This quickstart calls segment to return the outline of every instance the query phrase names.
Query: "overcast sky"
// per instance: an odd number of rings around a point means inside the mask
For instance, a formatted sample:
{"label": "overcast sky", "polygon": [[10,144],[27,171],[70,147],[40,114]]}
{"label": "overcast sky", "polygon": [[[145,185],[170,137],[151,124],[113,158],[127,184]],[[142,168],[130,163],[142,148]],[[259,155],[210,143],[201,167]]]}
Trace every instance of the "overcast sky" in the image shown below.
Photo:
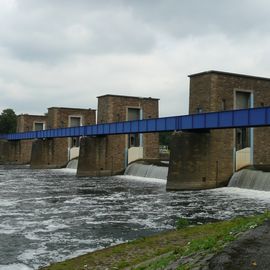
{"label": "overcast sky", "polygon": [[189,74],[210,70],[219,70],[261,76],[270,77],[270,2],[266,0],[229,0],[223,1],[209,0],[50,0],[0,0],[0,109],[13,108],[18,113],[44,114],[47,108],[53,106],[97,108],[97,96],[107,94],[140,96],[160,98],[160,116],[166,116],[188,113]]}

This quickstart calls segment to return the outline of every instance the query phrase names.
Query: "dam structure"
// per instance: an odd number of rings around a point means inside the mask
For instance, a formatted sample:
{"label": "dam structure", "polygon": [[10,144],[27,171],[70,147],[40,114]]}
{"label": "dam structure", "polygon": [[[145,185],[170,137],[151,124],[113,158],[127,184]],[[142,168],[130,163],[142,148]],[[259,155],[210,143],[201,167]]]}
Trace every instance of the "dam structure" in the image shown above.
{"label": "dam structure", "polygon": [[[69,158],[69,153],[66,149],[73,148],[66,145],[58,147],[56,142],[64,139],[77,138],[77,141],[72,139],[70,146],[79,145],[79,154],[77,175],[82,176],[91,176],[114,175],[120,173],[132,162],[139,159],[159,159],[159,150],[158,132],[173,132],[167,182],[167,190],[207,189],[226,185],[234,172],[242,168],[250,166],[268,166],[270,162],[270,149],[268,141],[270,133],[270,79],[266,78],[218,71],[208,71],[190,75],[189,115],[166,117],[158,118],[158,99],[112,95],[106,95],[98,97],[97,122],[88,124],[76,123],[72,125],[66,125],[59,117],[57,124],[48,126],[48,120],[46,129],[31,130],[0,136],[0,160],[11,160],[10,156],[12,145],[23,141],[32,140],[31,163],[32,168],[63,166]],[[60,163],[54,162],[60,159],[55,157],[61,147],[65,150],[60,156],[65,157]]]}

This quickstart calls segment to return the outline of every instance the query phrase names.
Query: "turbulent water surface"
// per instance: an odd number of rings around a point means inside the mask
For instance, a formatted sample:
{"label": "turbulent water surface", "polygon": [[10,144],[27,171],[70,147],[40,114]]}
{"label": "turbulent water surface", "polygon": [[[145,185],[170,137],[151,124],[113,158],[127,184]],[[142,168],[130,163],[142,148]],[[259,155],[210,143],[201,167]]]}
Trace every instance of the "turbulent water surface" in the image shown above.
{"label": "turbulent water surface", "polygon": [[182,192],[165,192],[165,181],[138,178],[130,176],[126,177],[77,178],[74,173],[67,170],[31,170],[27,167],[8,167],[0,166],[0,270],[20,270],[37,269],[38,267],[118,243],[173,228],[177,217],[186,217],[194,223],[225,219],[240,215],[262,212],[270,206],[270,192],[252,191],[231,188],[227,188],[204,191]]}

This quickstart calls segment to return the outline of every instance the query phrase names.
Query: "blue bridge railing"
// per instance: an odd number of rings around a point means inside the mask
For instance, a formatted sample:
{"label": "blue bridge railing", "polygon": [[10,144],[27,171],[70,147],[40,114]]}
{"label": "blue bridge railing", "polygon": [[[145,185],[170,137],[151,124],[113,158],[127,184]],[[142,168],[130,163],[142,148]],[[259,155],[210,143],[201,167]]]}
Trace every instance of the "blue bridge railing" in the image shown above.
{"label": "blue bridge railing", "polygon": [[0,134],[0,139],[15,140],[40,139],[45,138],[79,137],[80,136],[96,136],[122,134],[159,132],[187,130],[191,131],[215,129],[221,129],[243,127],[255,127],[270,126],[270,107],[261,107],[259,108],[225,111],[176,116],[151,119],[138,120],[112,123],[105,123],[93,125],[75,127],[65,128],[50,129],[38,131],[32,131],[20,133],[6,134]]}

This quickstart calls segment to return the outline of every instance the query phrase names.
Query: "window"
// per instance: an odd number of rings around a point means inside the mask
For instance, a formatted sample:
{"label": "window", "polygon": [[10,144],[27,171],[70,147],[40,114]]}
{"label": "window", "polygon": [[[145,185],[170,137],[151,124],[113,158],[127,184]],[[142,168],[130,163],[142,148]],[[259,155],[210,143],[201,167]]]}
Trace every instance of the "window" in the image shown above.
{"label": "window", "polygon": [[45,128],[45,123],[43,122],[34,122],[34,125],[33,130],[35,131],[44,130]]}
{"label": "window", "polygon": [[221,110],[224,111],[226,110],[226,100],[224,99],[222,99]]}
{"label": "window", "polygon": [[[140,108],[128,108],[128,120],[131,121],[136,120],[140,120],[140,116],[141,112]],[[140,145],[140,137],[138,133],[136,134],[130,134],[128,137],[128,147],[139,147]]]}
{"label": "window", "polygon": [[[69,127],[76,127],[81,126],[82,123],[81,118],[82,120],[81,116],[70,116],[69,119]],[[72,137],[70,140],[70,145],[71,149],[73,147],[79,147],[80,145],[80,138],[78,137]]]}
{"label": "window", "polygon": [[75,117],[71,116],[70,119],[70,121],[69,126],[72,127],[76,127],[81,125],[81,117]]}

